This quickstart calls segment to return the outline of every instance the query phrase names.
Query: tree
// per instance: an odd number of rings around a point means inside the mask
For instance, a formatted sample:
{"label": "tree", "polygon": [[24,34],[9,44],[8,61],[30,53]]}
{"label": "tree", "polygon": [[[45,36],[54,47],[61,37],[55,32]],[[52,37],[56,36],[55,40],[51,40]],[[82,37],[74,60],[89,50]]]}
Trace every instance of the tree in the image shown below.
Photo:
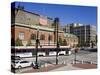
{"label": "tree", "polygon": [[65,38],[63,41],[63,45],[66,46],[67,44],[67,42]]}
{"label": "tree", "polygon": [[95,38],[96,40],[96,45],[98,40],[97,39],[97,34]]}
{"label": "tree", "polygon": [[59,38],[59,44],[62,45],[63,45],[63,42],[61,38]]}
{"label": "tree", "polygon": [[27,46],[32,46],[31,40],[29,40],[27,44]]}
{"label": "tree", "polygon": [[80,42],[77,46],[77,47],[81,47],[81,43]]}
{"label": "tree", "polygon": [[17,46],[23,46],[22,41],[23,40],[21,40],[18,38],[17,37],[15,44]]}
{"label": "tree", "polygon": [[91,48],[95,47],[94,46],[94,42],[92,40],[91,42]]}

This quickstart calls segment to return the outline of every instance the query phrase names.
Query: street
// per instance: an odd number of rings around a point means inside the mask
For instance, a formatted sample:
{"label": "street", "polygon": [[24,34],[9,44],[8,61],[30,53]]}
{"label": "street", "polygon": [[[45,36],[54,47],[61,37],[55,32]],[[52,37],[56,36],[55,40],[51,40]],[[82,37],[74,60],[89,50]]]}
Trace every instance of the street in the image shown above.
{"label": "street", "polygon": [[[93,52],[85,51],[82,50],[80,51],[76,54],[76,60],[81,61],[92,62],[93,64],[97,64],[97,52]],[[69,64],[73,63],[75,55],[73,54],[72,54],[68,56],[58,56],[58,63],[61,64]],[[38,57],[38,61],[40,62],[41,61],[45,63],[54,64],[56,63],[56,57],[54,56],[49,56],[45,57]],[[30,70],[33,68],[31,67],[27,67],[29,68],[25,68],[18,70],[17,68],[16,71],[17,73],[25,71]],[[31,62],[36,60],[36,58],[34,57],[32,58],[22,58],[22,60],[26,60]],[[68,70],[68,66],[67,69],[65,70]]]}
{"label": "street", "polygon": [[[97,64],[97,52],[81,51],[83,50],[79,51],[76,55],[76,60],[78,60],[83,61],[81,60],[86,61],[92,62]],[[58,56],[58,60],[59,64],[64,63],[72,63],[74,59],[75,55],[73,54],[72,54],[68,56]],[[38,57],[38,61],[51,62],[49,63],[55,64],[56,60],[56,56],[49,56],[45,57]],[[34,57],[32,58],[23,58],[23,60],[34,61],[35,61],[36,58]]]}

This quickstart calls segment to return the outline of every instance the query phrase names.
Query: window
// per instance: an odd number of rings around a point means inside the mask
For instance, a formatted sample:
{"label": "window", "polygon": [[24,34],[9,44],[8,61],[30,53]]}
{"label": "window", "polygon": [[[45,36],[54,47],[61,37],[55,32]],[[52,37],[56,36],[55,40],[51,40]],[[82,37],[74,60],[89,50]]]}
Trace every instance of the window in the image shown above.
{"label": "window", "polygon": [[40,37],[40,40],[45,40],[45,35],[42,34]]}
{"label": "window", "polygon": [[61,38],[61,36],[58,37]]}
{"label": "window", "polygon": [[48,38],[49,41],[52,41],[52,35],[49,35]]}
{"label": "window", "polygon": [[19,38],[20,40],[24,40],[24,32],[20,32],[19,34]]}
{"label": "window", "polygon": [[35,40],[36,38],[36,34],[31,34],[31,40]]}
{"label": "window", "polygon": [[19,63],[28,63],[28,61],[22,61]]}

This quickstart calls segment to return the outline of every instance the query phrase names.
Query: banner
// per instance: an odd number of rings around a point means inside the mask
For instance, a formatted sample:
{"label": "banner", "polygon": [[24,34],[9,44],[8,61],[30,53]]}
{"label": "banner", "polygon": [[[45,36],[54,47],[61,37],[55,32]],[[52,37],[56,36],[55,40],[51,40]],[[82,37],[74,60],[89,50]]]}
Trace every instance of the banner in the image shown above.
{"label": "banner", "polygon": [[45,17],[41,15],[40,14],[40,18],[39,21],[40,25],[47,25],[47,17]]}

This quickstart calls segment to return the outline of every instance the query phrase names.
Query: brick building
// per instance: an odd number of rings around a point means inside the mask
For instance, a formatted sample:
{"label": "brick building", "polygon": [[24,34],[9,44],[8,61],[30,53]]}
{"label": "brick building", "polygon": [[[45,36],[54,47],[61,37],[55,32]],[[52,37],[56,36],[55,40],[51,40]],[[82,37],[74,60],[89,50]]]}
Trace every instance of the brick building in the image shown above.
{"label": "brick building", "polygon": [[[36,55],[36,40],[38,35],[39,43],[39,48],[38,55],[44,55],[42,56],[49,55],[56,55],[56,51],[57,51],[56,47],[57,43],[57,39],[56,34],[57,36],[56,28],[54,22],[55,21],[51,18],[46,16],[41,15],[31,12],[24,10],[24,7],[20,7],[20,6],[17,8],[11,8],[11,44],[12,48],[11,52],[13,55],[13,53],[21,57],[26,57]],[[74,35],[66,33],[60,29],[60,24],[59,22],[58,31],[58,40],[60,45],[60,49],[58,55],[63,54],[63,55],[67,54],[69,50],[68,48],[73,47],[75,47],[78,43],[78,38]]]}
{"label": "brick building", "polygon": [[[55,35],[56,37],[55,32],[55,27],[53,25],[53,19],[49,17],[44,16],[31,12],[27,11],[20,7],[16,8],[12,8],[11,11],[11,37],[13,41],[16,41],[17,39],[21,40],[23,45],[26,46],[29,40],[30,42],[31,40],[32,46],[35,45],[36,41],[37,32],[39,31],[39,35],[40,45],[55,45],[56,40]],[[63,35],[65,35],[64,31],[63,31],[59,29],[59,35],[58,33],[59,37],[58,38],[62,41],[66,40],[67,44],[68,45],[72,44],[68,42],[68,39]],[[78,39],[73,37],[77,37],[75,36],[72,37],[72,35],[70,39],[71,41],[71,42],[76,44],[78,43]],[[70,34],[66,34],[69,35],[70,38]],[[59,26],[60,28],[60,25]]]}

